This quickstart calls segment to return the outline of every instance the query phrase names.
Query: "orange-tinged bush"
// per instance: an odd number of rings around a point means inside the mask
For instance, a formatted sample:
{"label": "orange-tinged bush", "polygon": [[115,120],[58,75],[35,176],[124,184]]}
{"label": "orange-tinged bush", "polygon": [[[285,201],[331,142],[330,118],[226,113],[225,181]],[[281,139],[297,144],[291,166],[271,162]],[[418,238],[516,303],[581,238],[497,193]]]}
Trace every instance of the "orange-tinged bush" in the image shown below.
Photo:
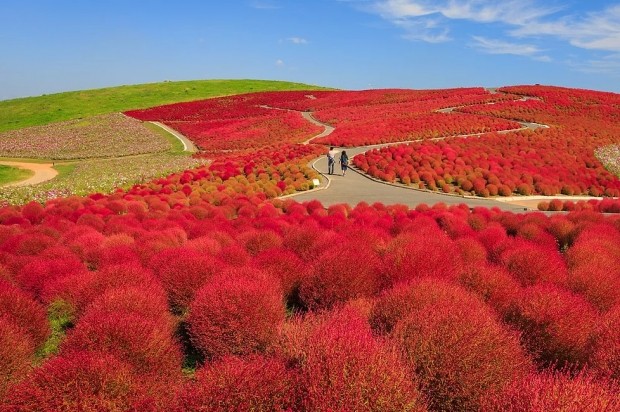
{"label": "orange-tinged bush", "polygon": [[228,355],[241,355],[267,352],[277,338],[277,330],[285,317],[285,309],[283,296],[278,281],[258,270],[248,268],[225,270],[214,277],[199,289],[194,300],[190,305],[187,320],[191,341],[196,349],[206,357],[217,358]]}
{"label": "orange-tinged bush", "polygon": [[503,264],[522,286],[529,286],[541,283],[551,283],[559,285],[566,285],[568,278],[568,273],[566,264],[559,252],[555,249],[549,249],[528,241],[517,240],[504,250],[500,258]]}
{"label": "orange-tinged bush", "polygon": [[288,369],[283,359],[265,357],[258,355],[251,355],[243,358],[228,356],[207,365],[198,370],[193,381],[187,383],[182,389],[175,403],[175,410],[180,412],[202,410],[215,411],[278,411],[293,410],[297,402],[297,380],[296,371]]}
{"label": "orange-tinged bush", "polygon": [[498,393],[483,399],[480,412],[529,412],[534,411],[557,412],[611,411],[620,410],[620,392],[617,383],[603,380],[599,381],[586,374],[580,374],[572,378],[566,374],[554,372],[545,372],[541,373],[533,373],[511,383]]}
{"label": "orange-tinged bush", "polygon": [[344,410],[367,411],[426,411],[425,400],[418,390],[416,377],[402,362],[396,350],[388,342],[374,338],[365,317],[353,305],[321,315],[310,315],[305,319],[295,319],[285,328],[283,340],[283,352],[299,366],[301,374],[302,404],[301,410],[324,411]]}
{"label": "orange-tinged bush", "polygon": [[[474,296],[461,288],[435,279],[430,279],[412,284],[401,296],[387,294],[384,303],[380,301],[375,308],[375,325],[379,325],[379,330],[390,330],[382,325],[389,325],[391,318],[395,312],[400,312],[390,334],[401,350],[407,362],[418,374],[422,391],[428,396],[430,408],[436,410],[476,410],[481,398],[498,389],[515,378],[529,371],[530,363],[519,344],[517,336],[502,325],[490,309]],[[398,303],[406,305],[403,309]]]}
{"label": "orange-tinged bush", "polygon": [[32,372],[29,378],[12,388],[7,395],[3,410],[12,411],[34,410],[67,412],[80,410],[85,412],[142,410],[147,411],[155,411],[153,399],[147,396],[131,366],[109,354],[88,352],[77,352],[71,355],[54,357]]}
{"label": "orange-tinged bush", "polygon": [[13,286],[0,280],[0,317],[12,323],[26,334],[35,348],[40,348],[45,342],[50,334],[50,329],[45,310],[41,305],[24,292]]}
{"label": "orange-tinged bush", "polygon": [[299,293],[302,304],[307,308],[313,310],[328,309],[337,304],[345,302],[350,299],[373,296],[379,289],[378,272],[381,264],[381,260],[375,251],[360,242],[351,241],[347,242],[343,238],[321,255],[317,256],[313,271],[310,275],[301,280]]}
{"label": "orange-tinged bush", "polygon": [[148,263],[153,270],[156,276],[161,282],[167,293],[170,305],[173,310],[181,312],[185,311],[194,298],[196,291],[208,281],[214,274],[220,265],[215,258],[209,255],[187,247],[183,246],[163,250]]}
{"label": "orange-tinged bush", "polygon": [[170,324],[163,323],[159,320],[152,317],[130,312],[110,312],[93,310],[83,316],[67,336],[61,347],[61,355],[69,355],[76,352],[87,351],[97,351],[111,354],[130,365],[139,373],[149,376],[154,376],[156,380],[165,381],[174,380],[180,378],[181,364],[181,353],[179,344],[173,339],[173,331]]}
{"label": "orange-tinged bush", "polygon": [[510,309],[506,316],[507,321],[521,331],[523,344],[540,365],[562,367],[581,367],[588,364],[592,355],[595,338],[595,329],[598,319],[596,311],[584,298],[558,286],[547,284],[541,284],[526,289],[519,300]]}
{"label": "orange-tinged bush", "polygon": [[23,329],[16,325],[13,321],[0,314],[0,410],[2,406],[2,400],[10,387],[18,382],[27,375],[29,371],[35,348],[29,336],[25,333]]}

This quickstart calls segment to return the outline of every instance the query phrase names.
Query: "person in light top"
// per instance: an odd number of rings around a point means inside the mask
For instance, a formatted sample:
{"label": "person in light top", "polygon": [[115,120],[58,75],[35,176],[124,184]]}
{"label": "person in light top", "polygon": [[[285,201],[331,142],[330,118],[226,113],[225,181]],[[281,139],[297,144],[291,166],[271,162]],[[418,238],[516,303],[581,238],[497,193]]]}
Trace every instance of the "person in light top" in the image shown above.
{"label": "person in light top", "polygon": [[333,145],[329,150],[327,155],[328,165],[328,174],[331,175],[334,173],[335,158],[337,151],[335,151]]}

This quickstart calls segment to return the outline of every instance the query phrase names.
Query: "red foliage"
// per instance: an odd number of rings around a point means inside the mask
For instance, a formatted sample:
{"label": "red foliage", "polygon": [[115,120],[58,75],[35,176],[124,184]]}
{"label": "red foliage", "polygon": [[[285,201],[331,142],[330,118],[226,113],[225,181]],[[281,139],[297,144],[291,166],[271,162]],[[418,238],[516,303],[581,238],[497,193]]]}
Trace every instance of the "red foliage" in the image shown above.
{"label": "red foliage", "polygon": [[249,269],[228,269],[215,276],[200,289],[190,307],[187,319],[191,340],[197,350],[207,357],[217,358],[228,355],[240,355],[266,352],[275,341],[279,325],[284,321],[285,311],[281,290],[277,282],[272,278],[257,270]]}
{"label": "red foliage", "polygon": [[54,357],[32,372],[29,378],[12,388],[8,394],[3,410],[12,411],[36,410],[53,411],[81,411],[90,412],[101,411],[156,410],[152,400],[147,397],[132,367],[109,354],[88,352],[78,352],[68,356]]}
{"label": "red foliage", "polygon": [[595,337],[595,331],[598,320],[596,311],[583,297],[576,295],[565,289],[549,284],[532,286],[525,290],[522,296],[510,310],[506,317],[507,321],[519,329],[522,333],[522,340],[525,347],[536,359],[539,364],[544,366],[567,367],[582,367],[588,363],[592,354]]}
{"label": "red foliage", "polygon": [[199,410],[220,411],[277,411],[292,410],[297,402],[297,378],[294,371],[287,369],[285,362],[277,358],[269,358],[258,355],[252,355],[245,358],[227,356],[198,370],[194,380],[186,384],[177,398],[175,411],[195,411]]}
{"label": "red foliage", "polygon": [[34,346],[29,336],[24,332],[23,328],[18,327],[12,320],[0,315],[0,409],[2,405],[2,400],[10,387],[26,376],[30,369],[30,364],[34,354]]}
{"label": "red foliage", "polygon": [[106,311],[104,307],[104,311],[93,310],[83,316],[67,336],[61,347],[61,354],[65,355],[85,351],[97,351],[111,354],[135,368],[138,373],[153,376],[155,380],[166,381],[178,379],[181,369],[181,356],[180,347],[173,337],[173,331],[169,324],[163,323],[158,319],[133,312]]}
{"label": "red foliage", "polygon": [[555,249],[551,249],[545,248],[528,241],[517,240],[511,243],[511,245],[501,254],[500,259],[502,263],[522,286],[529,286],[541,283],[552,283],[560,285],[564,285],[567,283],[568,275],[566,264],[559,252]]}
{"label": "red foliage", "polygon": [[620,410],[620,392],[617,383],[606,381],[598,381],[587,374],[579,374],[575,378],[561,373],[545,372],[540,374],[533,373],[511,383],[500,392],[484,399],[480,408],[480,412],[529,412],[534,411],[557,412],[608,411]]}
{"label": "red foliage", "polygon": [[592,359],[592,368],[599,374],[613,379],[617,382],[620,378],[620,305],[615,305],[608,313],[604,314],[597,327],[597,344]]}
{"label": "red foliage", "polygon": [[177,248],[164,249],[148,263],[155,273],[156,277],[160,280],[168,295],[168,299],[171,307],[176,311],[182,312],[186,310],[189,305],[192,301],[197,290],[209,280],[214,274],[220,265],[214,257],[208,255],[187,247],[175,247]]}
{"label": "red foliage", "polygon": [[350,241],[346,242],[342,239],[337,239],[332,247],[322,254],[317,256],[313,271],[308,277],[301,279],[299,295],[304,306],[312,310],[328,309],[337,304],[352,299],[372,296],[379,290],[378,272],[381,264],[381,260],[375,251],[361,242]]}
{"label": "red foliage", "polygon": [[21,290],[0,280],[0,317],[7,321],[12,323],[26,334],[35,348],[40,348],[45,342],[50,334],[50,328],[47,319],[45,310],[42,306]]}
{"label": "red foliage", "polygon": [[301,372],[302,406],[301,410],[324,411],[345,410],[366,411],[401,410],[426,411],[425,401],[417,389],[415,376],[401,361],[397,351],[386,342],[374,338],[364,317],[352,306],[323,315],[311,315],[306,319],[295,319],[285,328],[282,349],[289,358],[299,365]]}
{"label": "red foliage", "polygon": [[428,396],[431,410],[477,410],[480,399],[530,370],[530,364],[518,342],[517,336],[504,327],[486,305],[464,290],[434,279],[429,279],[388,295],[377,304],[378,324],[389,324],[395,312],[400,312],[391,335],[400,348],[409,365],[418,373],[422,390]]}
{"label": "red foliage", "polygon": [[455,249],[454,242],[445,235],[433,222],[430,226],[425,225],[417,226],[415,232],[404,233],[394,238],[385,251],[383,272],[388,284],[395,284],[401,282],[424,277],[430,277],[446,279],[455,279],[462,267],[460,254],[452,254],[446,259],[446,254]]}

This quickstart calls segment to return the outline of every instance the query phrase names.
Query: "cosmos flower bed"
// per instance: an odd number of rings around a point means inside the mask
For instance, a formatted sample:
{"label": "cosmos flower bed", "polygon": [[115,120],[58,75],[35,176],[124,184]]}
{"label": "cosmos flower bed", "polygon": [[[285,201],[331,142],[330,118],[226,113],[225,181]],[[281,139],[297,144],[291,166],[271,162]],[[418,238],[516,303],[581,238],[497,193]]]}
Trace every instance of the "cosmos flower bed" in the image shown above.
{"label": "cosmos flower bed", "polygon": [[372,176],[391,182],[400,182],[440,191],[483,196],[500,196],[540,194],[545,195],[565,194],[569,195],[620,196],[620,182],[611,158],[620,140],[620,97],[614,94],[547,87],[507,88],[509,92],[530,94],[543,100],[514,101],[459,109],[464,112],[549,124],[550,128],[504,134],[488,134],[475,138],[453,138],[438,142],[423,142],[371,151],[354,159],[354,164]]}
{"label": "cosmos flower bed", "polygon": [[4,157],[39,158],[57,160],[80,159],[107,157],[117,157],[148,153],[164,152],[171,149],[171,144],[160,135],[147,128],[140,122],[119,113],[96,116],[84,119],[74,120],[33,127],[0,133],[0,155]]}

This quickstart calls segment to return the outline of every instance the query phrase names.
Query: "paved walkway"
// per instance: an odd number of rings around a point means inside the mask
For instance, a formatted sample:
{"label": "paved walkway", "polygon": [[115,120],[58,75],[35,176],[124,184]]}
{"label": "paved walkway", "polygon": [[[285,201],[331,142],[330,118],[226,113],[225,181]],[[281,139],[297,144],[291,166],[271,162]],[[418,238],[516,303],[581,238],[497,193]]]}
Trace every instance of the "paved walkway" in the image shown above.
{"label": "paved walkway", "polygon": [[[551,200],[555,197],[525,196],[489,199],[451,195],[431,191],[416,189],[404,185],[390,184],[374,178],[354,168],[349,168],[345,176],[341,176],[340,165],[336,162],[337,175],[327,175],[327,156],[322,156],[311,163],[312,167],[322,175],[321,187],[311,191],[292,194],[286,197],[291,197],[300,202],[318,200],[325,206],[342,203],[354,205],[360,202],[371,204],[377,202],[385,204],[402,204],[413,207],[423,203],[430,205],[441,202],[450,205],[466,204],[470,207],[498,208],[503,210],[515,212],[522,212],[530,210],[537,210],[538,203],[543,200]],[[356,155],[372,149],[392,145],[408,143],[407,141],[393,143],[351,148],[338,148],[346,151],[350,160]],[[332,126],[319,122],[308,112],[300,112],[306,120],[324,127],[324,132],[304,142],[306,145],[315,138],[329,135],[335,130]],[[519,122],[523,129],[548,128],[543,124]],[[455,108],[447,108],[439,111],[446,113],[452,112]],[[463,137],[475,137],[482,133],[460,136]],[[567,196],[557,196],[565,200],[572,200]],[[520,129],[503,131],[499,133],[513,132]],[[431,140],[446,139],[443,137]]]}
{"label": "paved walkway", "polygon": [[187,152],[194,153],[198,151],[197,147],[196,147],[192,141],[177,131],[160,122],[149,122],[163,129],[181,141],[184,147],[184,151]]}

